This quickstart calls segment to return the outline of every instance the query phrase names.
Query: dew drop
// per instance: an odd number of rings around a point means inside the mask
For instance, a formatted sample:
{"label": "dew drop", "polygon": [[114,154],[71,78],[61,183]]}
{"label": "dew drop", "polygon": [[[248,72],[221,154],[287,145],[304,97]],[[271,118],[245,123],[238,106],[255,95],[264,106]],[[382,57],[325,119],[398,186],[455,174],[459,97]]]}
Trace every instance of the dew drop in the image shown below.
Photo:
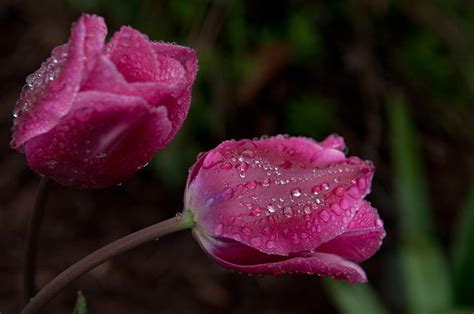
{"label": "dew drop", "polygon": [[268,205],[267,208],[270,213],[274,213],[275,211],[275,207],[272,205]]}
{"label": "dew drop", "polygon": [[253,150],[247,149],[243,151],[242,151],[241,155],[245,157],[252,158],[256,155],[255,154]]}
{"label": "dew drop", "polygon": [[252,230],[248,227],[244,227],[243,229],[242,227],[242,233],[248,236],[252,234]]}
{"label": "dew drop", "polygon": [[296,188],[291,191],[291,195],[294,197],[298,197],[297,198],[301,196],[302,194],[300,189],[298,188]]}
{"label": "dew drop", "polygon": [[228,170],[232,169],[232,164],[230,162],[227,162],[223,163],[220,167],[220,169],[224,170]]}
{"label": "dew drop", "polygon": [[331,210],[337,215],[341,215],[343,211],[339,205],[338,204],[334,204],[331,206]]}
{"label": "dew drop", "polygon": [[346,197],[345,197],[341,199],[339,203],[340,207],[344,210],[348,209],[350,206],[350,202],[348,198]]}
{"label": "dew drop", "polygon": [[225,199],[229,199],[233,197],[234,195],[234,191],[233,189],[229,187],[229,188],[224,189],[222,193],[221,192],[221,196]]}
{"label": "dew drop", "polygon": [[268,249],[272,249],[276,247],[276,246],[275,242],[270,240],[270,241],[267,242],[266,246]]}
{"label": "dew drop", "polygon": [[249,164],[246,162],[241,162],[241,163],[237,165],[237,167],[240,171],[244,172],[245,171],[249,168]]}
{"label": "dew drop", "polygon": [[257,216],[257,217],[261,215],[262,211],[260,207],[255,207],[250,211],[249,215],[252,216]]}
{"label": "dew drop", "polygon": [[248,181],[250,182],[246,183],[246,187],[250,190],[251,190],[255,189],[257,185],[255,181],[251,180],[253,181]]}
{"label": "dew drop", "polygon": [[324,222],[328,222],[330,220],[331,216],[326,210],[322,210],[319,214],[319,216]]}
{"label": "dew drop", "polygon": [[262,241],[260,237],[253,237],[255,238],[251,238],[250,241],[251,245],[255,246],[256,247],[260,247],[262,243]]}
{"label": "dew drop", "polygon": [[288,206],[284,208],[283,211],[284,215],[289,218],[291,218],[293,215],[293,211],[291,207],[289,206]]}
{"label": "dew drop", "polygon": [[322,190],[321,189],[319,185],[316,185],[311,188],[311,193],[316,194],[314,195],[320,194],[318,193]]}

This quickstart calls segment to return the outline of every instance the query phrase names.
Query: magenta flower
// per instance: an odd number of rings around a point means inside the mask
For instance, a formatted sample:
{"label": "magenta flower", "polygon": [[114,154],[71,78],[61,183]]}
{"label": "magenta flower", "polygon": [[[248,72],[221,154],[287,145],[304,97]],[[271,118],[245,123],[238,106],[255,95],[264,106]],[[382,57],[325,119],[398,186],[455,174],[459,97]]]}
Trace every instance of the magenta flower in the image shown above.
{"label": "magenta flower", "polygon": [[185,196],[185,210],[192,212],[196,223],[193,233],[202,247],[215,261],[224,266],[244,273],[257,274],[301,273],[326,275],[356,283],[367,281],[365,271],[355,263],[371,257],[379,248],[385,235],[383,224],[376,211],[364,198],[369,192],[374,170],[373,164],[355,157],[344,157],[345,144],[341,137],[332,135],[320,143],[304,138],[278,136],[265,139],[254,140],[226,141],[214,149],[201,155],[190,171]]}
{"label": "magenta flower", "polygon": [[105,187],[119,183],[149,162],[154,152],[163,147],[175,136],[187,115],[191,98],[191,87],[197,73],[197,62],[195,52],[189,48],[167,43],[149,41],[147,36],[129,27],[122,27],[104,47],[104,41],[107,31],[103,18],[92,15],[83,15],[73,25],[68,43],[55,48],[50,56],[33,75],[29,75],[14,112],[15,117],[11,144],[13,148],[25,153],[29,166],[35,171],[66,185],[86,187]]}

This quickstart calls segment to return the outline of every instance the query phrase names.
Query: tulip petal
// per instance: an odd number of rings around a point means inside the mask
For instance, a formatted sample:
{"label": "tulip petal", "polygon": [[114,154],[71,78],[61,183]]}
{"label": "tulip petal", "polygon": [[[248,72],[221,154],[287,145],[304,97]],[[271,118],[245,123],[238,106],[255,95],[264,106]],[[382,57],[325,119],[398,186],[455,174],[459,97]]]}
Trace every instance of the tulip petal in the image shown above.
{"label": "tulip petal", "polygon": [[[120,182],[150,161],[153,152],[164,144],[165,139],[169,133],[171,128],[165,107],[150,108],[143,98],[132,96],[125,96],[93,91],[78,93],[71,112],[66,116],[45,136],[37,137],[27,142],[25,147],[28,163],[32,169],[44,175],[53,177],[57,181],[65,185],[103,187]],[[137,146],[137,140],[144,144]]]}
{"label": "tulip petal", "polygon": [[284,256],[268,254],[263,253],[251,247],[230,239],[212,237],[203,232],[198,229],[194,229],[193,233],[199,244],[203,249],[211,258],[224,267],[248,274],[266,275],[277,275],[289,273],[300,274],[315,274],[325,276],[330,276],[337,279],[345,279],[353,283],[363,283],[367,281],[366,275],[363,269],[355,263],[333,254],[317,252],[307,252],[289,256]]}
{"label": "tulip petal", "polygon": [[123,27],[117,32],[116,32],[111,40],[107,45],[106,54],[113,62],[128,82],[153,82],[166,83],[172,85],[180,85],[181,89],[186,85],[185,76],[185,70],[179,61],[156,53],[149,41],[147,36],[130,27]]}
{"label": "tulip petal", "polygon": [[106,25],[101,17],[89,15],[84,15],[71,27],[71,37],[68,43],[54,49],[50,58],[42,64],[41,68],[27,78],[27,83],[14,110],[16,117],[13,128],[13,137],[10,144],[13,148],[22,150],[22,144],[34,137],[47,132],[53,128],[63,116],[69,112],[74,98],[78,90],[86,68],[95,61],[93,55],[97,54],[102,48],[102,44],[106,34]]}
{"label": "tulip petal", "polygon": [[344,233],[318,247],[315,251],[334,254],[355,261],[360,261],[365,260],[373,256],[380,247],[385,236],[385,231],[383,227],[383,223],[380,218],[375,208],[373,208],[368,202],[363,201],[356,214],[347,227]]}
{"label": "tulip petal", "polygon": [[160,42],[152,42],[151,45],[158,55],[162,55],[179,61],[185,70],[186,72],[186,78],[190,86],[192,84],[196,76],[198,69],[198,62],[196,52],[191,48],[168,43]]}
{"label": "tulip petal", "polygon": [[332,148],[342,151],[340,152],[344,152],[345,151],[347,147],[343,138],[343,137],[340,136],[336,134],[331,134],[333,135],[329,135],[325,140],[321,142],[321,145],[326,148]]}
{"label": "tulip petal", "polygon": [[346,227],[356,213],[361,201],[369,191],[374,170],[372,165],[355,157],[345,158],[342,152],[333,148],[326,148],[314,141],[303,138],[275,137],[252,141],[227,141],[212,151],[201,156],[202,162],[196,162],[200,166],[199,170],[191,169],[191,176],[195,176],[188,183],[185,207],[194,212],[196,219],[205,229],[215,231],[214,236],[233,238],[235,233],[239,235],[240,242],[267,254],[286,255],[297,252],[310,251],[344,233]]}

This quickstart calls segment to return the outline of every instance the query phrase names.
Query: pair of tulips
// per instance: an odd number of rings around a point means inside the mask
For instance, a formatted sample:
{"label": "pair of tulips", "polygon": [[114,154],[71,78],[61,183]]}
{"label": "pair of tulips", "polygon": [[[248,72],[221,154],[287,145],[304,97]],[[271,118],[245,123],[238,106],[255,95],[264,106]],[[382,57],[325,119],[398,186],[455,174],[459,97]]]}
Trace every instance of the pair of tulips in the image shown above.
{"label": "pair of tulips", "polygon": [[[344,139],[332,134],[321,142],[301,137],[277,136],[251,140],[226,141],[215,148],[199,155],[196,162],[190,169],[184,195],[184,210],[192,219],[192,232],[202,248],[219,264],[243,273],[260,274],[304,273],[330,276],[356,283],[367,282],[366,274],[357,263],[371,257],[379,248],[385,235],[383,225],[375,209],[363,198],[369,193],[374,170],[373,164],[355,157],[346,157]],[[12,147],[25,154],[31,169],[64,185],[86,188],[104,188],[120,183],[150,161],[154,152],[166,146],[179,130],[187,115],[191,100],[191,90],[198,68],[195,52],[189,48],[167,43],[149,41],[147,36],[129,27],[123,27],[104,45],[107,29],[103,19],[94,15],[83,15],[73,24],[69,41],[53,50],[51,55],[34,74],[30,75],[15,109]]]}

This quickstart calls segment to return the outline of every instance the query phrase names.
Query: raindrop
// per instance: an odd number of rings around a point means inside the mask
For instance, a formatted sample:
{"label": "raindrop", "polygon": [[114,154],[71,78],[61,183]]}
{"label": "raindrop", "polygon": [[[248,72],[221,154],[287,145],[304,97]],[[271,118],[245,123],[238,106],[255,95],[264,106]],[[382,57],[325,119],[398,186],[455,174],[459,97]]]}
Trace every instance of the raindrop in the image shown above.
{"label": "raindrop", "polygon": [[229,188],[224,189],[222,193],[221,194],[224,199],[229,199],[233,197],[234,195],[234,191],[233,189],[229,187]]}
{"label": "raindrop", "polygon": [[276,247],[276,246],[275,242],[270,240],[270,241],[267,242],[266,246],[268,249],[272,249]]}
{"label": "raindrop", "polygon": [[339,204],[343,210],[345,210],[349,208],[350,206],[350,202],[348,198],[346,197],[345,197],[340,200]]}
{"label": "raindrop", "polygon": [[291,207],[289,206],[288,206],[284,208],[283,211],[284,215],[289,218],[291,218],[293,215],[293,211]]}
{"label": "raindrop", "polygon": [[251,190],[255,189],[257,185],[255,181],[248,181],[250,182],[246,183],[246,187],[250,190]]}
{"label": "raindrop", "polygon": [[251,238],[250,241],[251,245],[255,246],[256,247],[260,247],[262,243],[262,241],[260,237],[253,237],[255,238]]}
{"label": "raindrop", "polygon": [[226,162],[224,163],[219,167],[223,170],[228,170],[232,169],[232,164],[230,162]]}
{"label": "raindrop", "polygon": [[244,227],[243,229],[242,227],[242,233],[248,236],[252,234],[252,230],[248,227]]}
{"label": "raindrop", "polygon": [[274,213],[275,211],[275,207],[272,205],[268,205],[267,208],[270,213]]}
{"label": "raindrop", "polygon": [[291,195],[294,197],[298,197],[297,198],[301,196],[302,194],[300,189],[298,188],[296,188],[291,191]]}
{"label": "raindrop", "polygon": [[257,216],[257,217],[261,215],[262,211],[260,207],[256,207],[252,209],[249,214],[251,215],[249,216]]}
{"label": "raindrop", "polygon": [[245,149],[247,150],[242,151],[241,155],[249,158],[253,158],[255,155],[254,151],[249,149]]}
{"label": "raindrop", "polygon": [[319,216],[324,222],[328,222],[330,220],[331,216],[326,210],[322,210],[319,214]]}

